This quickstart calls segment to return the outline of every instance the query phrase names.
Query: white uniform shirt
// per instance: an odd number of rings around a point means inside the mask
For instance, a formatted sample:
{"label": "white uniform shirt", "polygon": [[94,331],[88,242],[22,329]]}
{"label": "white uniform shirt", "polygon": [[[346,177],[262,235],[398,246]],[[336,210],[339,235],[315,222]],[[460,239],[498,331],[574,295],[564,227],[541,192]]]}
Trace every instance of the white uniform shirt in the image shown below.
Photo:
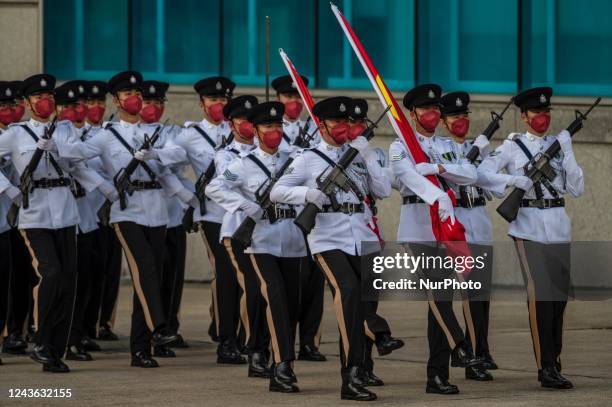
{"label": "white uniform shirt", "polygon": [[[355,213],[351,215],[340,212],[321,213],[317,214],[314,228],[308,236],[308,243],[313,254],[336,249],[351,255],[369,254],[362,252],[361,242],[373,242],[368,248],[380,247],[377,236],[366,226],[372,215],[367,209],[362,213]],[[327,161],[310,151],[305,150],[296,156],[294,161],[285,174],[279,180],[271,192],[271,199],[276,202],[281,202],[296,205],[304,205],[306,201],[306,193],[311,188],[317,188],[316,178],[325,171],[329,172],[331,168]],[[363,196],[370,192],[375,199],[387,197],[391,192],[391,184],[386,173],[378,162],[376,153],[372,150],[365,159],[359,155],[353,162],[347,172],[349,176],[360,189]],[[327,143],[322,139],[316,148],[328,157],[334,162],[338,162],[344,151],[344,147],[336,147]],[[336,193],[336,197],[339,203],[360,203],[359,199],[353,191],[345,192],[341,190]]]}
{"label": "white uniform shirt", "polygon": [[[119,201],[114,202],[111,208],[110,223],[127,222],[132,222],[145,226],[153,227],[164,226],[168,224],[168,213],[163,189],[151,189],[149,190],[136,190],[131,196],[127,196],[127,208],[121,210]],[[100,131],[85,142],[96,147],[102,152],[100,156],[107,173],[115,175],[122,169],[126,167],[133,157],[123,144],[119,141],[109,128]],[[150,160],[146,162],[158,176],[156,180],[163,183],[162,176],[169,171],[164,167],[185,161],[185,152],[178,146],[166,146],[166,135],[163,131],[154,146],[160,160]],[[152,136],[152,130],[138,123],[132,124],[121,120],[110,127],[116,130],[133,150],[138,150],[144,142],[145,134]],[[152,181],[147,173],[140,164],[131,177],[131,181]]]}
{"label": "white uniform shirt", "polygon": [[[436,240],[432,229],[430,207],[445,192],[416,171],[411,155],[401,140],[397,139],[391,144],[389,151],[390,167],[402,197],[417,195],[426,203],[412,203],[401,205],[400,222],[397,235],[397,242],[432,242]],[[477,175],[475,167],[466,160],[457,144],[449,138],[435,135],[429,138],[416,133],[417,139],[422,149],[429,158],[431,163],[442,164],[446,170],[441,176],[451,187],[455,185],[468,185],[476,181]]]}
{"label": "white uniform shirt", "polygon": [[[12,203],[9,197],[2,193],[4,190],[11,186],[10,180],[12,176],[13,168],[9,157],[0,157],[0,234],[10,230],[7,219],[7,215]],[[0,138],[4,137],[4,130],[0,130]]]}
{"label": "white uniform shirt", "polygon": [[302,137],[307,137],[314,132],[315,132],[309,145],[312,147],[316,146],[320,140],[320,136],[313,121],[311,120],[303,120],[299,119],[294,121],[283,120],[283,138],[279,147],[280,152],[291,154],[302,148],[294,145],[293,144],[300,133],[300,130],[306,126],[305,133]]}
{"label": "white uniform shirt", "polygon": [[[521,140],[533,156],[545,151],[555,140],[557,136],[551,135],[540,137],[527,133],[521,134],[513,133],[493,152],[481,163],[478,169],[479,175],[482,179],[482,185],[498,193],[504,193],[512,176],[517,175],[524,175],[524,166],[528,161],[527,157],[514,140],[515,136]],[[566,242],[571,241],[571,222],[564,207],[543,209],[535,208],[520,208],[516,219],[510,223],[508,234],[514,237],[545,243]],[[560,196],[568,193],[575,197],[580,196],[584,190],[584,181],[583,170],[578,166],[573,151],[569,155],[562,152],[551,161],[551,165],[557,174],[556,178],[550,183]],[[543,199],[554,199],[553,195],[542,185]],[[536,199],[534,188],[526,192],[524,199]],[[504,169],[506,174],[498,173]]]}
{"label": "white uniform shirt", "polygon": [[[57,127],[52,137],[57,147],[58,152],[46,152],[33,174],[33,180],[39,180],[43,178],[52,179],[61,177],[46,156],[51,155],[60,167],[65,178],[71,175],[77,179],[87,191],[92,191],[104,182],[101,177],[83,165],[83,157],[90,158],[99,151],[75,139],[75,133],[70,122],[63,121],[57,123]],[[43,228],[50,229],[58,229],[76,225],[79,221],[79,215],[77,205],[70,187],[57,187],[48,189],[36,188],[29,195],[29,209],[20,208],[19,215],[19,229]],[[21,125],[27,126],[39,138],[43,136],[48,124],[31,120],[10,126],[0,137],[0,156],[9,155],[16,171],[19,176],[24,172],[37,148],[36,142]]]}
{"label": "white uniform shirt", "polygon": [[[257,164],[245,156],[244,158],[234,160],[227,167],[224,172],[218,175],[208,186],[206,190],[207,195],[221,205],[229,212],[236,213],[246,201],[256,202],[255,193],[269,178]],[[257,219],[253,233],[251,246],[245,250],[245,253],[264,253],[279,257],[301,257],[306,256],[306,249],[303,235],[297,226],[293,223],[293,219],[285,218],[271,224],[268,219]],[[273,176],[281,168],[289,156],[284,153],[276,153],[271,155],[258,148],[252,152],[270,172]],[[279,203],[278,208],[289,208]],[[301,208],[295,208],[297,212]]]}

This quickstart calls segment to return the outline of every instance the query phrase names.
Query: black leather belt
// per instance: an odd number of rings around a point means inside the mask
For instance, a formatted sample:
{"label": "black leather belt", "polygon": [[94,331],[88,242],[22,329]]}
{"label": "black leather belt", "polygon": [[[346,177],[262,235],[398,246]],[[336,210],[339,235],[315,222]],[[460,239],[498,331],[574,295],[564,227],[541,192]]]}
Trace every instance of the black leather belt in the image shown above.
{"label": "black leather belt", "polygon": [[161,184],[157,181],[131,181],[131,185],[134,190],[147,190],[162,189],[162,188]]}
{"label": "black leather belt", "polygon": [[364,213],[364,207],[363,203],[350,203],[346,202],[342,203],[340,209],[337,211],[334,210],[331,205],[324,205],[322,211],[323,212],[340,212],[345,214],[350,215],[354,213]]}
{"label": "black leather belt", "polygon": [[528,207],[542,209],[546,209],[560,207],[565,207],[565,202],[564,198],[557,198],[555,199],[533,199],[535,200],[527,199],[522,199],[520,207]]}
{"label": "black leather belt", "polygon": [[460,200],[458,200],[457,206],[465,208],[471,208],[475,207],[484,206],[486,205],[486,199],[483,197],[478,197],[476,198],[472,198],[470,201],[468,198],[468,202],[465,204],[461,204]]}
{"label": "black leather belt", "polygon": [[67,187],[71,185],[71,180],[68,178],[54,178],[50,179],[46,178],[43,178],[38,180],[34,180],[32,184],[34,188],[44,189],[48,189],[60,187]]}
{"label": "black leather belt", "polygon": [[[276,219],[292,219],[296,217],[297,215],[296,210],[293,208],[281,208],[275,207],[275,215]],[[262,217],[262,219],[268,219],[268,215],[266,211],[264,211]]]}
{"label": "black leather belt", "polygon": [[427,203],[425,201],[416,195],[411,195],[413,196],[406,196],[402,197],[403,204],[425,203]]}

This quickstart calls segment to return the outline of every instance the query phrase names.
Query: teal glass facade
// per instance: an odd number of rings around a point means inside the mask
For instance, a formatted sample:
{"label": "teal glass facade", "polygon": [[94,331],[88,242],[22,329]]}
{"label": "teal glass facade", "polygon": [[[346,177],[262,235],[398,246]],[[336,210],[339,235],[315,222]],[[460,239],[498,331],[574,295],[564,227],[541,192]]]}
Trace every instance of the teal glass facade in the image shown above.
{"label": "teal glass facade", "polygon": [[[325,0],[45,0],[44,5],[44,69],[62,79],[107,79],[117,71],[130,68],[142,71],[146,77],[176,84],[191,84],[205,76],[224,74],[244,86],[263,86],[265,71],[265,15],[271,17],[271,72],[273,76],[286,73],[276,50],[284,48],[300,72],[309,78],[313,87],[336,89],[371,89],[368,81]],[[337,4],[351,23],[387,84],[394,90],[404,90],[418,83],[437,82],[447,90],[464,90],[475,93],[509,94],[531,86],[552,85],[557,95],[612,96],[612,2],[605,0],[337,0]]]}

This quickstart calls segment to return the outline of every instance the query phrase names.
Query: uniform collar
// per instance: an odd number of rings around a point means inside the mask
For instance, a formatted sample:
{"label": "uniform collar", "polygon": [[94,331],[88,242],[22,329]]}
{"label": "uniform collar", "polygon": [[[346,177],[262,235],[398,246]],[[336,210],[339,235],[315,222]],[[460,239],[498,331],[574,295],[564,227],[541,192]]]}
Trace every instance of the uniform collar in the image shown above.
{"label": "uniform collar", "polygon": [[534,142],[542,142],[545,140],[546,136],[541,136],[535,135],[529,132],[527,132],[526,131],[525,136],[529,141]]}
{"label": "uniform collar", "polygon": [[223,121],[219,124],[214,124],[210,122],[205,118],[203,118],[203,120],[199,123],[206,129],[210,129],[219,128],[223,129],[227,126],[227,122],[225,121]]}
{"label": "uniform collar", "polygon": [[328,143],[323,139],[321,139],[319,145],[319,149],[325,152],[329,152],[333,151],[336,152],[340,152],[345,144],[338,146],[334,146]]}
{"label": "uniform collar", "polygon": [[48,122],[46,123],[40,122],[32,118],[31,117],[28,121],[28,124],[34,127],[45,126],[46,126],[50,123]]}
{"label": "uniform collar", "polygon": [[266,152],[259,147],[255,150],[255,152],[260,158],[265,159],[274,158],[278,158],[280,155],[278,149],[276,153],[272,154],[270,154]]}
{"label": "uniform collar", "polygon": [[417,131],[415,129],[415,133],[419,142],[424,142],[427,140],[434,140],[432,139],[437,136],[434,134],[431,136],[427,136],[423,135]]}
{"label": "uniform collar", "polygon": [[137,127],[139,126],[140,122],[132,123],[122,120],[119,121],[120,126],[124,128]]}
{"label": "uniform collar", "polygon": [[233,148],[241,152],[244,152],[252,150],[254,147],[254,145],[247,144],[239,142],[235,140],[230,144],[230,148]]}

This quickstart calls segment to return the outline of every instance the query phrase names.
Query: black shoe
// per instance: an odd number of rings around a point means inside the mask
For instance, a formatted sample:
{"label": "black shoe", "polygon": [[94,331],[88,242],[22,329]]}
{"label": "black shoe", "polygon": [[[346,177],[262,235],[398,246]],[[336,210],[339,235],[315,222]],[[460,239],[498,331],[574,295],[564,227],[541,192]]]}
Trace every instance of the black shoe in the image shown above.
{"label": "black shoe", "polygon": [[395,338],[388,334],[383,334],[376,338],[375,342],[378,352],[379,356],[387,355],[396,350],[404,346],[403,340]]}
{"label": "black shoe", "polygon": [[154,347],[154,351],[153,355],[157,357],[166,358],[172,358],[176,357],[176,356],[175,352],[166,345],[164,346],[158,346]]}
{"label": "black shoe", "polygon": [[426,388],[426,393],[439,394],[447,395],[456,394],[460,393],[458,387],[454,385],[449,383],[448,380],[440,378],[439,376],[435,376],[432,380],[428,380]]}
{"label": "black shoe", "polygon": [[295,375],[292,370],[290,362],[284,361],[272,367],[272,374],[270,378],[269,391],[274,392],[290,393],[294,393],[299,392],[298,386],[294,384],[297,379],[295,379]]}
{"label": "black shoe", "polygon": [[176,334],[177,339],[166,346],[168,346],[172,348],[189,348],[189,346],[188,344],[180,334]]}
{"label": "black shoe", "polygon": [[85,361],[92,361],[93,359],[91,355],[82,347],[77,345],[73,345],[68,347],[66,354],[66,360]]}
{"label": "black shoe", "polygon": [[248,356],[248,361],[249,365],[248,372],[248,377],[267,378],[271,378],[271,373],[270,369],[267,365],[268,363],[263,353],[255,352]]}
{"label": "black shoe", "polygon": [[118,337],[111,329],[111,328],[105,325],[102,325],[99,327],[97,339],[103,341],[118,341]]}
{"label": "black shoe", "polygon": [[345,400],[368,401],[376,400],[376,394],[365,388],[365,384],[360,376],[360,368],[356,366],[342,369],[342,376],[341,399]]}
{"label": "black shoe", "polygon": [[98,352],[102,350],[100,346],[92,339],[87,336],[86,336],[81,340],[80,347],[84,350],[90,352]]}
{"label": "black shoe", "polygon": [[67,365],[60,359],[56,359],[55,361],[51,363],[47,363],[43,364],[43,369],[42,367],[43,372],[58,373],[66,373],[70,372],[68,365]]}
{"label": "black shoe", "polygon": [[563,389],[569,389],[573,388],[573,384],[567,379],[560,374],[555,367],[548,367],[542,369],[539,373],[538,378],[541,383],[541,386],[546,388]]}
{"label": "black shoe", "polygon": [[57,358],[55,356],[52,351],[48,346],[42,345],[36,345],[33,349],[30,355],[30,358],[35,361],[42,364],[54,364]]}
{"label": "black shoe", "polygon": [[218,357],[217,359],[217,363],[222,364],[244,364],[247,362],[237,349],[235,344],[231,341],[227,340],[218,345],[217,352]]}
{"label": "black shoe", "polygon": [[481,366],[483,369],[490,370],[496,370],[498,369],[498,365],[496,363],[493,359],[491,355],[487,353],[481,358],[482,360]]}
{"label": "black shoe", "polygon": [[20,355],[25,354],[28,346],[27,342],[20,336],[15,334],[11,334],[4,338],[2,349],[3,353]]}
{"label": "black shoe", "polygon": [[373,387],[384,386],[384,381],[374,374],[372,370],[368,370],[362,369],[361,374],[361,379],[363,383],[364,386],[369,387]]}
{"label": "black shoe", "polygon": [[482,359],[475,357],[472,352],[471,349],[462,342],[457,345],[453,350],[451,354],[451,367],[481,367]]}
{"label": "black shoe", "polygon": [[307,345],[303,345],[305,346],[301,347],[298,356],[298,360],[309,361],[315,361],[319,362],[326,361],[326,357],[321,353],[319,351],[315,346]]}
{"label": "black shoe", "polygon": [[465,378],[469,380],[482,381],[493,381],[493,376],[487,370],[480,367],[467,367],[465,370]]}
{"label": "black shoe", "polygon": [[147,352],[143,351],[139,351],[133,354],[132,353],[131,364],[132,367],[151,368],[155,368],[160,367],[156,360],[151,357]]}
{"label": "black shoe", "polygon": [[167,331],[163,329],[159,329],[161,330],[157,330],[153,333],[151,342],[154,347],[166,345],[173,342],[177,339],[177,335],[173,333]]}

